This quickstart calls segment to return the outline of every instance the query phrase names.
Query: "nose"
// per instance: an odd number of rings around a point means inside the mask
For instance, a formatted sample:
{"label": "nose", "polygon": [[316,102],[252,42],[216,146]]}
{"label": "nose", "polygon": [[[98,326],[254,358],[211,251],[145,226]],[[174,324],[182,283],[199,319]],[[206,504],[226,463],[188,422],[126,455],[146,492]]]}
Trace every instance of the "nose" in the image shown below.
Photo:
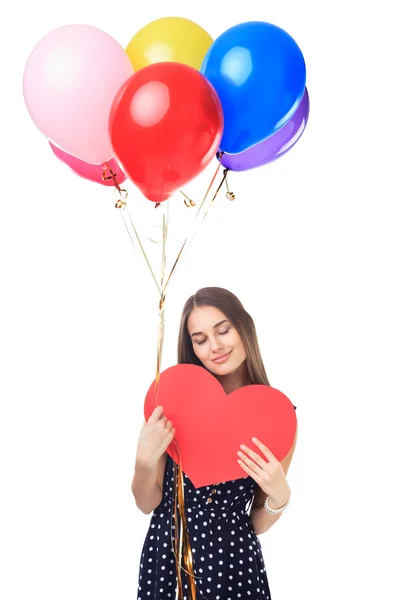
{"label": "nose", "polygon": [[216,338],[212,337],[210,339],[210,344],[211,352],[214,353],[218,352],[221,350],[222,346],[221,342]]}

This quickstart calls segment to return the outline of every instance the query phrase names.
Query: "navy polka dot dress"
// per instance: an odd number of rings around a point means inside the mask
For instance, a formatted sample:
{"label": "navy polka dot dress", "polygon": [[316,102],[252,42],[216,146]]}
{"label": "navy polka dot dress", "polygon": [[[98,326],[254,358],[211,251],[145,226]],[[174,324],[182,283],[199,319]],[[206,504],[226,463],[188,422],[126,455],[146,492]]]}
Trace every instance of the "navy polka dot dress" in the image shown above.
{"label": "navy polka dot dress", "polygon": [[[197,600],[270,600],[270,592],[260,542],[254,531],[248,512],[256,489],[256,482],[250,476],[197,489],[184,473],[185,505],[188,529],[192,550]],[[140,561],[138,600],[175,600],[177,587],[176,567],[173,546],[175,528],[173,514],[174,490],[174,463],[172,458],[167,454],[163,488],[163,499],[153,513],[148,533],[145,540]],[[184,600],[188,600],[188,581],[185,573],[182,569]]]}

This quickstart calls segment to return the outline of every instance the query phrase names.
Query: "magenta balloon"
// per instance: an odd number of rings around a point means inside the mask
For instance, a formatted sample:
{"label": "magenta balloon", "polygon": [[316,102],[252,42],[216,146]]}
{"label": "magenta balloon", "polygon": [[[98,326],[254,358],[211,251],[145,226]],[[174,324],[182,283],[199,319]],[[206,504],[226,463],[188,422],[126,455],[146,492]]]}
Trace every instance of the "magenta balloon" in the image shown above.
{"label": "magenta balloon", "polygon": [[[65,152],[56,146],[49,142],[55,156],[81,177],[94,182],[107,186],[114,186],[114,179],[109,179],[103,180],[103,169],[102,165],[91,164],[81,160]],[[126,180],[126,176],[113,157],[112,159],[107,162],[110,167],[116,175],[116,180],[119,185]]]}
{"label": "magenta balloon", "polygon": [[274,134],[262,142],[241,153],[233,155],[224,153],[221,162],[224,167],[233,171],[243,171],[264,165],[273,161],[287,153],[296,143],[300,138],[307,124],[309,113],[309,96],[306,88],[300,104],[293,116],[285,125]]}

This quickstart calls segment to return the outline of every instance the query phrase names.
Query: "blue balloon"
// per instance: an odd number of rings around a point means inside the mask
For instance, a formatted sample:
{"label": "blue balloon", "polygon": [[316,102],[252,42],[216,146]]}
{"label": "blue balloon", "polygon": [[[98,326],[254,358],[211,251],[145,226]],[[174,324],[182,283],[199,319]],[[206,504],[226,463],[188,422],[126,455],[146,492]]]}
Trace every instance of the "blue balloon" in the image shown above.
{"label": "blue balloon", "polygon": [[214,87],[218,94],[222,104],[224,115],[224,131],[220,149],[228,154],[238,154],[261,142],[275,133],[289,121],[296,111],[304,94],[306,82],[306,72],[305,63],[301,50],[293,38],[282,29],[266,22],[253,21],[237,25],[227,30],[215,40],[204,59],[201,71]]}

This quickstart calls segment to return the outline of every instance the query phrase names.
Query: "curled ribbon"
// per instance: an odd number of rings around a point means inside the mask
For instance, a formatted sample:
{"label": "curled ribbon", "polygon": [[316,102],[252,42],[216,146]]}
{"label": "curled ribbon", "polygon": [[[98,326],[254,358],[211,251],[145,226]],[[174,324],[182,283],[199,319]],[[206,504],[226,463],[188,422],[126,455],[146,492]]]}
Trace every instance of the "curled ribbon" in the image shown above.
{"label": "curled ribbon", "polygon": [[[216,198],[224,182],[226,182],[227,190],[226,196],[232,201],[236,198],[229,190],[227,182],[227,169],[224,170],[223,178],[202,217],[200,218],[201,210],[208,197],[221,165],[222,153],[218,153],[219,164],[198,209],[190,230],[183,243],[167,277],[165,277],[166,259],[166,245],[168,236],[169,214],[169,199],[163,202],[166,206],[166,212],[163,216],[163,228],[161,270],[161,283],[158,282],[132,219],[127,209],[127,192],[118,185],[115,174],[108,163],[103,164],[103,179],[113,179],[119,198],[115,206],[121,210],[125,225],[132,243],[135,248],[134,237],[138,243],[159,292],[159,318],[155,386],[156,406],[158,399],[165,324],[164,311],[167,287],[182,258],[187,251],[205,217]],[[178,449],[178,463],[174,462],[174,506],[173,510],[175,525],[175,538],[173,544],[175,558],[177,579],[177,594],[178,600],[183,600],[183,593],[182,571],[189,576],[188,595],[188,600],[196,600],[196,588],[194,570],[193,557],[188,529],[185,509],[184,482],[179,447],[176,440],[172,440]],[[185,199],[186,206],[193,207],[197,205],[185,194],[181,192]],[[161,205],[157,203],[155,208]]]}

